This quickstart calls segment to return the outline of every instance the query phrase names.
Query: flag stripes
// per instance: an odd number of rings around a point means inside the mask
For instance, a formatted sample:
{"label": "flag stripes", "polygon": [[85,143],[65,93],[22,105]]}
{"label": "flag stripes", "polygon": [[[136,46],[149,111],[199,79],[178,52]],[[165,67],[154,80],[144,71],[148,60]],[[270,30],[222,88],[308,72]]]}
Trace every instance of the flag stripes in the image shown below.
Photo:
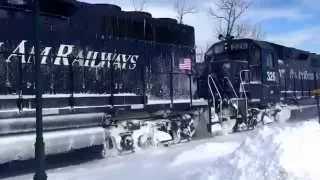
{"label": "flag stripes", "polygon": [[179,69],[182,70],[191,70],[191,59],[189,58],[184,58],[182,63],[179,63]]}

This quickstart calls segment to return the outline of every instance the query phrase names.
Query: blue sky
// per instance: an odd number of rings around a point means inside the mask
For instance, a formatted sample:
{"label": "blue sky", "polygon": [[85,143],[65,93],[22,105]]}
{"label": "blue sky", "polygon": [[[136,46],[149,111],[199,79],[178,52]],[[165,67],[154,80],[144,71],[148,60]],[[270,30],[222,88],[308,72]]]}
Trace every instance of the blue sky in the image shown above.
{"label": "blue sky", "polygon": [[[313,52],[320,54],[320,0],[252,0],[253,3],[243,19],[251,22],[260,24],[266,34],[265,40]],[[185,23],[195,27],[196,35],[196,42],[198,47],[204,48],[208,45],[216,41],[215,30],[217,22],[208,15],[208,8],[213,6],[215,0],[190,0],[190,2],[197,6],[198,13],[194,15],[189,15],[185,17]],[[175,15],[173,7],[175,0],[148,0],[146,7],[146,11],[151,12],[154,17],[168,17],[175,18]],[[128,0],[80,0],[91,3],[108,3],[117,4],[121,6],[123,10],[131,10],[133,9]]]}

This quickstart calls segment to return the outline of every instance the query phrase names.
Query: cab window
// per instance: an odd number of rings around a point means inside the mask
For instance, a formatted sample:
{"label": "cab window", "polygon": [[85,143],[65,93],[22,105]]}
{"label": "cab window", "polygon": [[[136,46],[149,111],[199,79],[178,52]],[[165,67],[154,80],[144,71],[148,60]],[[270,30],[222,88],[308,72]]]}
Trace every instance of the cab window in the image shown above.
{"label": "cab window", "polygon": [[254,65],[259,65],[260,63],[260,58],[261,52],[260,54],[260,49],[256,48],[257,49],[254,49],[252,56],[251,64]]}
{"label": "cab window", "polygon": [[266,66],[270,68],[274,68],[275,66],[274,60],[274,56],[270,53],[269,52],[266,56]]}

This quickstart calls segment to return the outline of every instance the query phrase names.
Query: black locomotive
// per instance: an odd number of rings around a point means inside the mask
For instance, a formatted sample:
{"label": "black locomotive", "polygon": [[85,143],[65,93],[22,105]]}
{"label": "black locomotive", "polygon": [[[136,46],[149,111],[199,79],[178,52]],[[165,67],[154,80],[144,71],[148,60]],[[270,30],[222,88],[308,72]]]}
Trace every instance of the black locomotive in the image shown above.
{"label": "black locomotive", "polygon": [[[194,112],[206,106],[204,104],[192,105],[192,98],[196,97],[191,66],[195,61],[195,50],[194,27],[177,23],[176,19],[164,18],[153,18],[149,12],[123,11],[119,6],[108,4],[89,4],[71,0],[40,0],[40,6],[41,10],[40,25],[41,78],[43,94],[42,98],[44,133],[47,145],[52,148],[45,150],[50,154],[65,152],[90,146],[97,146],[105,156],[110,148],[116,148],[121,151],[131,150],[140,144],[150,144],[149,141],[156,142],[167,141],[171,139],[157,138],[154,134],[164,133],[176,141],[180,141],[185,134],[184,129],[192,129],[186,139],[190,140],[194,130]],[[32,7],[27,0],[8,0],[0,2],[0,138],[18,138],[22,136],[30,139],[25,144],[30,143],[36,130],[35,121],[35,104],[34,51],[33,42],[34,36]],[[18,150],[21,156],[4,157],[6,161],[29,158],[32,145],[28,144],[25,149]],[[167,128],[173,124],[180,124],[173,130]],[[136,122],[134,127],[121,124],[134,124],[130,121]],[[154,120],[164,119],[162,124]],[[5,146],[15,148],[15,144]],[[0,161],[3,156],[0,151]],[[52,134],[59,132],[56,136]],[[166,128],[162,129],[165,123]]]}
{"label": "black locomotive", "polygon": [[[314,105],[316,102],[314,98],[315,94],[320,78],[320,56],[316,54],[264,41],[260,41],[249,39],[230,39],[216,43],[209,48],[205,55],[205,68],[202,77],[199,82],[199,87],[201,87],[201,96],[211,101],[211,104],[215,107],[215,111],[219,114],[223,109],[232,107],[232,112],[227,116],[220,114],[221,122],[225,118],[229,117],[243,121],[252,126],[256,125],[255,119],[252,123],[251,119],[256,117],[256,113],[274,107],[278,104],[285,104]],[[274,117],[279,110],[275,109],[270,112]]]}

